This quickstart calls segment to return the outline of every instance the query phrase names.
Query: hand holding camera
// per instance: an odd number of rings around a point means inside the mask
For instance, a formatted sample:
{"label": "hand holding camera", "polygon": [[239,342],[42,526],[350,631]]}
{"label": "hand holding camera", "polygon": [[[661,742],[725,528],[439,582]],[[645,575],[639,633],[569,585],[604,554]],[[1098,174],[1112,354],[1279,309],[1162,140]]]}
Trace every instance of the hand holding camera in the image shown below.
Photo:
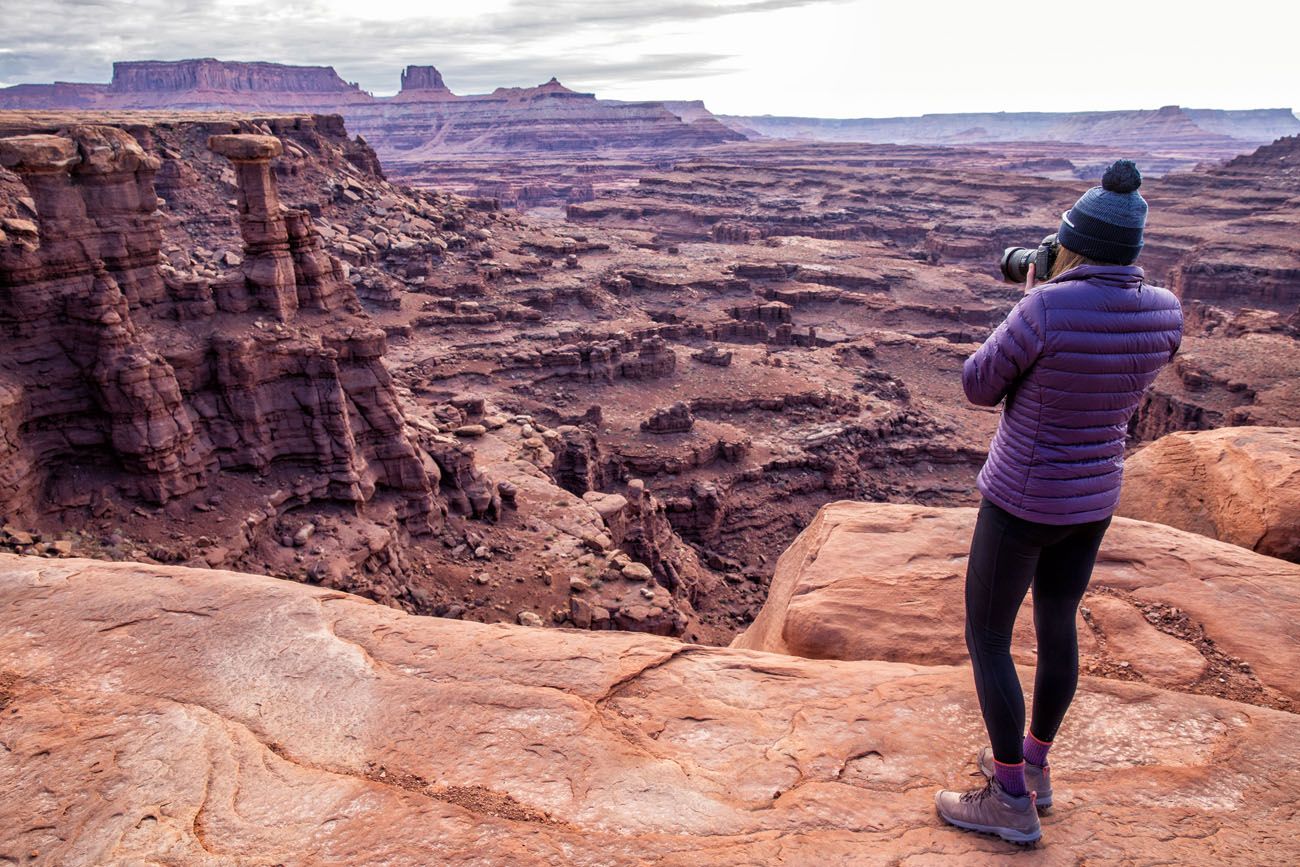
{"label": "hand holding camera", "polygon": [[1004,280],[1010,283],[1024,283],[1026,292],[1031,290],[1039,278],[1049,274],[1060,250],[1057,233],[1053,233],[1045,237],[1037,248],[1008,247],[1004,250],[999,267]]}

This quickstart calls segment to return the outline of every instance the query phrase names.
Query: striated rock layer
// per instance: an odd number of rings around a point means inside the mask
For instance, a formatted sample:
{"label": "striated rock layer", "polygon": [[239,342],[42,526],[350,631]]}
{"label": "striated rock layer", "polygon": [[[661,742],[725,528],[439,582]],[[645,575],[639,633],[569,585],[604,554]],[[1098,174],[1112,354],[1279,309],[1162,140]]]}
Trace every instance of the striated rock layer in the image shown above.
{"label": "striated rock layer", "polygon": [[[1300,701],[1300,686],[1293,674],[1300,661],[1300,567],[1163,525],[1116,518],[1104,540],[1090,589],[1083,603],[1080,630],[1084,670],[1186,690],[1231,695],[1260,704],[1292,708]],[[817,658],[881,659],[922,664],[958,664],[968,658],[963,640],[965,560],[977,510],[842,502],[825,507],[779,561],[766,604],[751,626],[732,643],[734,647],[767,650]],[[1033,663],[1033,628],[1028,604],[1018,623],[1013,646],[1018,662]]]}
{"label": "striated rock layer", "polygon": [[[0,767],[0,859],[67,866],[113,863],[324,863],[579,865],[889,864],[956,860],[985,863],[1014,854],[1007,843],[944,826],[933,812],[934,788],[969,785],[982,730],[968,671],[885,662],[830,662],[689,645],[650,636],[544,631],[415,617],[335,592],[235,573],[75,561],[51,562],[0,556],[0,740],[6,747]],[[1292,714],[1129,683],[1086,679],[1052,755],[1057,809],[1044,818],[1044,841],[1032,856],[1043,863],[1294,863],[1300,856],[1293,806],[1300,779],[1300,745]]]}
{"label": "striated rock layer", "polygon": [[1124,488],[1118,514],[1165,524],[1235,544],[1263,554],[1300,562],[1300,428],[1239,427],[1197,432],[1181,432],[1165,436],[1141,450],[1126,462]]}

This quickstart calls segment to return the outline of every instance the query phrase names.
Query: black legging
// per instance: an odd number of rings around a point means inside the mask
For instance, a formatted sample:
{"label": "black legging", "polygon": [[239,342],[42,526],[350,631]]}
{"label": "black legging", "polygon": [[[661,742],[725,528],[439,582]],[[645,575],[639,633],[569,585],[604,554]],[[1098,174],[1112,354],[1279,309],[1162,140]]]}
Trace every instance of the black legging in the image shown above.
{"label": "black legging", "polygon": [[1050,525],[1019,519],[985,499],[981,503],[970,549],[965,589],[967,644],[972,661],[978,697],[996,761],[1009,764],[1021,762],[1025,718],[1024,697],[1010,651],[1013,625],[1027,591],[1033,585],[1034,619],[1038,648],[1031,726],[1035,738],[1052,742],[1074,695],[1078,677],[1078,652],[1075,620],[1077,608],[1090,579],[1100,543],[1110,523],[1110,518],[1084,524]]}

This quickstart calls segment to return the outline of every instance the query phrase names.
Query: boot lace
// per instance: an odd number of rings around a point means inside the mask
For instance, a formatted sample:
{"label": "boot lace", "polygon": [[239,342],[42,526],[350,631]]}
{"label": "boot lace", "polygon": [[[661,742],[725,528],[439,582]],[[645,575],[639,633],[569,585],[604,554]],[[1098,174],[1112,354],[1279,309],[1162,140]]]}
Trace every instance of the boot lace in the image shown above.
{"label": "boot lace", "polygon": [[992,780],[982,788],[969,790],[960,796],[960,801],[967,804],[974,803],[978,803],[989,797],[992,793]]}

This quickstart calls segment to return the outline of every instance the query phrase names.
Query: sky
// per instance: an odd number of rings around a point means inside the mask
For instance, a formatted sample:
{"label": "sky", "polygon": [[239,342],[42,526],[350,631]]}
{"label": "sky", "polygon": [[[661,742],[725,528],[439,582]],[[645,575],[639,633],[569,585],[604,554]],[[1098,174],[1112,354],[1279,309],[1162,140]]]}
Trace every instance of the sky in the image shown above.
{"label": "sky", "polygon": [[1067,111],[1149,108],[1172,104],[1203,108],[1300,108],[1300,12],[1283,0],[1216,2],[1013,0],[893,0],[553,0],[110,0],[0,0],[0,87],[22,82],[109,81],[113,60],[209,58],[334,66],[341,76],[378,95],[394,93],[406,64],[435,64],[455,93],[482,93],[499,86],[532,86],[555,76],[568,86],[612,99],[702,99],[716,113],[839,117],[876,117],[964,111]]}

